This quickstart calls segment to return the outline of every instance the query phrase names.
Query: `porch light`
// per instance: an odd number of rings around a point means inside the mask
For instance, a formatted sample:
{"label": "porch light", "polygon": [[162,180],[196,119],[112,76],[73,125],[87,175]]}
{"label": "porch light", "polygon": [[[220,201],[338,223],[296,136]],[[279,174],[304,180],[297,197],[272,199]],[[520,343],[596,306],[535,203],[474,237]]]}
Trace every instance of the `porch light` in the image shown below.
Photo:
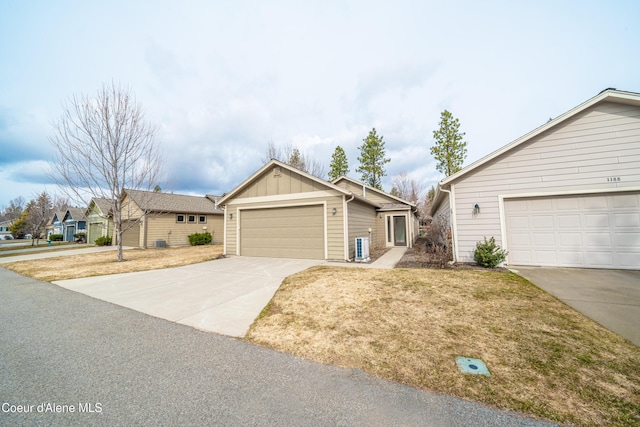
{"label": "porch light", "polygon": [[336,215],[337,211],[338,210],[334,207],[332,210],[332,214],[335,215]]}
{"label": "porch light", "polygon": [[230,220],[233,219],[233,213],[229,213],[229,218]]}
{"label": "porch light", "polygon": [[473,212],[474,215],[478,215],[480,213],[480,209],[479,204],[476,203],[474,207]]}

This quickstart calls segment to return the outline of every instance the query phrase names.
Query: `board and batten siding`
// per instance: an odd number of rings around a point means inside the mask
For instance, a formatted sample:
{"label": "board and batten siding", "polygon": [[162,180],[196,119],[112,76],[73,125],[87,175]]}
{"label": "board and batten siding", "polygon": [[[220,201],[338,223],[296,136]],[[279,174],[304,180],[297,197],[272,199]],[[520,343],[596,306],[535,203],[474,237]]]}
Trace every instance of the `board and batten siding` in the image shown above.
{"label": "board and batten siding", "polygon": [[[355,258],[355,238],[360,237],[370,238],[370,247],[376,242],[376,213],[373,207],[365,203],[353,199],[348,205],[348,258]],[[370,229],[372,233],[368,233]]]}
{"label": "board and batten siding", "polygon": [[237,199],[277,195],[282,195],[326,190],[327,187],[313,180],[284,168],[274,166],[258,177],[249,185],[237,194],[233,199]]}
{"label": "board and batten siding", "polygon": [[[527,197],[619,191],[626,188],[640,188],[640,107],[609,102],[602,102],[591,107],[472,171],[451,183],[451,189],[454,194],[458,261],[473,262],[473,253],[476,243],[486,237],[495,237],[497,243],[504,247],[501,199],[512,197]],[[474,214],[474,207],[478,203],[481,212]]]}

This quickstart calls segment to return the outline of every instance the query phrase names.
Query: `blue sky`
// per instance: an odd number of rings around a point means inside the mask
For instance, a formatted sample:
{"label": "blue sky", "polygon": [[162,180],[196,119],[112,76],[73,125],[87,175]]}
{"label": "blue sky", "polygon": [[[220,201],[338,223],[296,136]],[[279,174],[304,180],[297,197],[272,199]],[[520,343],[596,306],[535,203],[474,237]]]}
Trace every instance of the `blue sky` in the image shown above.
{"label": "blue sky", "polygon": [[331,155],[337,144],[347,152],[352,177],[357,178],[358,148],[373,126],[384,138],[389,159],[383,187],[390,191],[392,177],[404,171],[426,188],[442,179],[428,150],[442,110],[448,109],[459,119],[468,143],[468,165],[588,99],[608,87],[640,93],[640,2],[636,1],[355,1],[68,1],[0,1],[0,207],[19,195],[28,200],[41,191],[58,192],[45,173],[54,154],[49,140],[63,103],[74,94],[95,94],[102,84],[113,81],[128,86],[135,94],[149,121],[158,126],[157,142],[165,159],[167,178],[164,189],[186,194],[221,194],[231,190],[263,164],[268,142],[298,146],[304,154],[323,163],[328,172]]}

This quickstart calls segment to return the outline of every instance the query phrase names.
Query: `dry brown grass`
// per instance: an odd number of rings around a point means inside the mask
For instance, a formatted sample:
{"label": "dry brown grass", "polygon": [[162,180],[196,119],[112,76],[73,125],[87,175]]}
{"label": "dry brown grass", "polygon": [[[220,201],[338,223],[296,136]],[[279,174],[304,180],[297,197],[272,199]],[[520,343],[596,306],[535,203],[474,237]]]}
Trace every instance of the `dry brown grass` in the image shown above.
{"label": "dry brown grass", "polygon": [[[582,425],[640,425],[640,349],[617,335],[605,329],[515,274],[486,271],[465,271],[406,269],[382,270],[317,267],[287,278],[269,305],[250,329],[247,339],[253,342],[320,362],[352,368],[356,367],[375,375],[421,388],[445,393],[523,412],[558,422]],[[456,355],[483,359],[491,372],[491,376],[461,374],[455,363]]]}
{"label": "dry brown grass", "polygon": [[63,258],[54,258],[25,261],[3,264],[3,267],[23,275],[44,281],[52,281],[111,274],[150,270],[188,265],[215,259],[221,256],[223,249],[222,245],[206,245],[204,246],[190,246],[160,249],[133,249],[124,251],[125,262],[118,262],[116,251],[110,251],[69,256]]}

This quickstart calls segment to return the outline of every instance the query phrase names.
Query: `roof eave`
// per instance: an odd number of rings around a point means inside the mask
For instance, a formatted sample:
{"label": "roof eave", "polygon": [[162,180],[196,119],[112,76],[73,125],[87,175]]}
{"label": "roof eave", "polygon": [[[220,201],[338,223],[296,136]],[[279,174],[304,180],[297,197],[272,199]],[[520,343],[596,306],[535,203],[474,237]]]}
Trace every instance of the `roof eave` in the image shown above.
{"label": "roof eave", "polygon": [[487,163],[533,138],[565,121],[579,113],[596,104],[608,100],[615,101],[626,104],[636,105],[640,106],[640,94],[632,92],[628,92],[611,89],[607,89],[602,92],[561,115],[495,151],[480,159],[452,175],[441,180],[439,184],[448,184],[456,180],[479,167]]}
{"label": "roof eave", "polygon": [[232,198],[249,185],[259,176],[271,167],[275,165],[293,172],[324,185],[345,195],[351,195],[350,192],[332,183],[295,168],[276,159],[272,159],[255,172],[248,178],[227,194],[222,196],[218,201],[218,205],[224,205],[228,200]]}

